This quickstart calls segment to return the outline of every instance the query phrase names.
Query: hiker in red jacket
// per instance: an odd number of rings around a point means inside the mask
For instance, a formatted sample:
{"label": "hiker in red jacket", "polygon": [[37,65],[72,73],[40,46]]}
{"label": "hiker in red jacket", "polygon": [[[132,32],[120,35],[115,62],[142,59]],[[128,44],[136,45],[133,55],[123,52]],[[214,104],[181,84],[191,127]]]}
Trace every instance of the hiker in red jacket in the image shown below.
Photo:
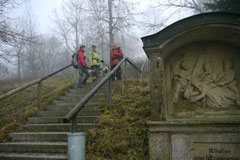
{"label": "hiker in red jacket", "polygon": [[[85,85],[87,80],[89,76],[89,74],[87,70],[88,67],[86,63],[84,54],[85,50],[85,46],[83,45],[81,45],[79,50],[78,53],[78,57],[77,62],[78,60],[79,76],[79,80],[78,87],[80,88],[84,87],[82,86]],[[85,76],[84,80],[82,80],[83,78],[83,74],[84,72]]]}
{"label": "hiker in red jacket", "polygon": [[[120,47],[118,47],[116,43],[113,43],[113,47],[110,53],[110,58],[111,70],[115,69],[114,68],[119,62],[120,61],[123,59],[123,55],[122,50]],[[114,75],[112,76],[112,80],[115,80],[115,76],[118,80],[121,80],[121,68],[122,67],[118,68]]]}

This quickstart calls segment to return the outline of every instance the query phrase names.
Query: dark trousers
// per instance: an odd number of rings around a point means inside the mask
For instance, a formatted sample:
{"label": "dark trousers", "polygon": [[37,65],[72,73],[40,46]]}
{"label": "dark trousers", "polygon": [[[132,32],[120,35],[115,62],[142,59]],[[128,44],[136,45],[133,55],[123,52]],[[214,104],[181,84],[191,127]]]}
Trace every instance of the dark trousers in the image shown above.
{"label": "dark trousers", "polygon": [[[83,85],[85,85],[87,80],[89,76],[89,74],[86,67],[85,68],[82,64],[78,64],[79,72],[79,80],[78,87],[83,87]],[[85,74],[85,78],[83,80],[83,72]]]}
{"label": "dark trousers", "polygon": [[97,77],[98,77],[100,73],[100,69],[101,70],[99,65],[92,65],[92,67],[94,70],[94,76]]}
{"label": "dark trousers", "polygon": [[[121,67],[119,67],[113,75],[112,78],[112,80],[115,80],[115,76],[118,80],[121,80]],[[116,66],[111,66],[111,70],[112,70],[117,66],[115,65]]]}

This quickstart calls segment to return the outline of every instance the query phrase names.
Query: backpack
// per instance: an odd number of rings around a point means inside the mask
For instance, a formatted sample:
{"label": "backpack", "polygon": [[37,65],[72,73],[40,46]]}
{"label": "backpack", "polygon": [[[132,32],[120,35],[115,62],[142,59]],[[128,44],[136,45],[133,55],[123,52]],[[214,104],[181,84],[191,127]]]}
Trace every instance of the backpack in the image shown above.
{"label": "backpack", "polygon": [[77,62],[78,58],[78,54],[76,53],[75,52],[72,56],[72,66],[76,69],[78,69],[78,60]]}

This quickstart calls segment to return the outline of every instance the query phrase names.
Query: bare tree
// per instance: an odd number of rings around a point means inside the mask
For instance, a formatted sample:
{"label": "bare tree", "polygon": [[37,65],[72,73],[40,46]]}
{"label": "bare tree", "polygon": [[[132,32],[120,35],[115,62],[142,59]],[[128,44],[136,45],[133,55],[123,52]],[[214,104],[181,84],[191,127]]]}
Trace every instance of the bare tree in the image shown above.
{"label": "bare tree", "polygon": [[[126,0],[90,0],[89,3],[89,11],[90,13],[89,18],[91,21],[92,19],[91,24],[95,26],[91,28],[93,31],[91,35],[91,37],[95,37],[96,41],[100,41],[99,45],[100,45],[102,52],[103,59],[107,61],[109,60],[109,52],[111,48],[114,41],[118,42],[119,44],[123,39],[124,35],[130,36],[132,35],[128,32],[131,27],[135,25],[134,22],[134,15],[133,10],[134,4],[133,4]],[[104,54],[104,50],[108,50],[107,51],[108,54]],[[107,46],[107,48],[104,47]]]}
{"label": "bare tree", "polygon": [[28,36],[28,40],[24,42],[24,51],[23,49],[24,54],[22,58],[23,63],[25,68],[24,69],[25,73],[24,73],[26,77],[32,78],[36,77],[37,74],[39,70],[38,57],[36,50],[38,49],[38,45],[43,42],[41,42],[41,36],[37,33],[36,29],[36,25],[37,21],[34,15],[32,15],[31,8],[30,6],[26,6],[25,11],[26,11],[24,16],[23,17],[23,24],[22,26],[24,30],[24,34],[27,38]]}
{"label": "bare tree", "polygon": [[76,53],[78,51],[80,43],[82,43],[82,36],[84,25],[84,18],[85,14],[84,12],[85,10],[83,6],[84,2],[83,0],[70,0],[68,1],[64,1],[62,8],[62,13],[57,13],[59,12],[55,11],[55,17],[54,21],[57,27],[57,30],[55,30],[62,38],[65,42],[65,45],[74,53]]}
{"label": "bare tree", "polygon": [[193,11],[195,13],[202,13],[206,11],[204,8],[204,3],[209,1],[211,0],[167,0],[164,4],[164,1],[159,0],[155,0],[156,4],[157,2],[157,7],[163,7],[163,9],[175,8],[173,9],[175,9],[174,13],[175,12],[185,9],[189,9]]}
{"label": "bare tree", "polygon": [[151,7],[151,10],[149,10],[141,14],[144,18],[141,20],[140,24],[145,28],[152,33],[156,32],[177,20],[184,18],[187,16],[200,13],[206,12],[206,10],[204,7],[204,3],[211,1],[211,0],[161,0],[152,0],[156,3]]}
{"label": "bare tree", "polygon": [[[15,38],[12,40],[14,41],[13,50],[14,50],[16,55],[15,55],[17,59],[17,72],[19,81],[21,81],[22,76],[21,75],[22,65],[23,51],[25,43],[25,41],[21,39]],[[15,28],[19,30],[17,31],[23,35],[25,34],[25,32],[23,28],[21,28],[22,24],[23,23],[19,22],[21,24],[15,24],[16,26]]]}
{"label": "bare tree", "polygon": [[0,74],[1,76],[5,75],[8,71],[8,66],[7,68],[6,63],[10,63],[11,61],[10,59],[11,55],[9,55],[12,45],[14,45],[14,40],[17,39],[24,39],[23,35],[22,34],[11,27],[11,18],[7,15],[11,10],[16,8],[28,0],[1,0],[0,3],[0,67],[1,65]]}
{"label": "bare tree", "polygon": [[22,35],[13,30],[9,24],[11,19],[7,14],[8,13],[13,9],[17,8],[19,5],[24,4],[22,3],[28,0],[1,0],[0,3],[0,41],[6,43],[10,41],[11,39],[11,37],[20,36]]}
{"label": "bare tree", "polygon": [[57,37],[53,36],[48,37],[46,36],[44,37],[42,37],[42,43],[39,45],[38,46],[37,54],[39,55],[39,62],[41,67],[39,68],[40,70],[40,75],[45,75],[53,72],[57,69],[64,66],[65,65],[69,64],[69,57],[66,56],[69,55],[68,52],[66,54],[66,50],[61,41],[59,41]]}

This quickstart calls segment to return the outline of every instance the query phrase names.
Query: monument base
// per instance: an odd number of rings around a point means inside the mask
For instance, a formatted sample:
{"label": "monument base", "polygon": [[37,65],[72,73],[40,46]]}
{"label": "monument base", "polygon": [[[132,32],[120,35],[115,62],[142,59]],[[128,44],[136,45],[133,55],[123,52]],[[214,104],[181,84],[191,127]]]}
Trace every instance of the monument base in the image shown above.
{"label": "monument base", "polygon": [[150,159],[153,160],[240,160],[240,120],[211,120],[207,121],[205,120],[197,121],[199,120],[187,121],[148,121],[149,129],[149,139]]}

